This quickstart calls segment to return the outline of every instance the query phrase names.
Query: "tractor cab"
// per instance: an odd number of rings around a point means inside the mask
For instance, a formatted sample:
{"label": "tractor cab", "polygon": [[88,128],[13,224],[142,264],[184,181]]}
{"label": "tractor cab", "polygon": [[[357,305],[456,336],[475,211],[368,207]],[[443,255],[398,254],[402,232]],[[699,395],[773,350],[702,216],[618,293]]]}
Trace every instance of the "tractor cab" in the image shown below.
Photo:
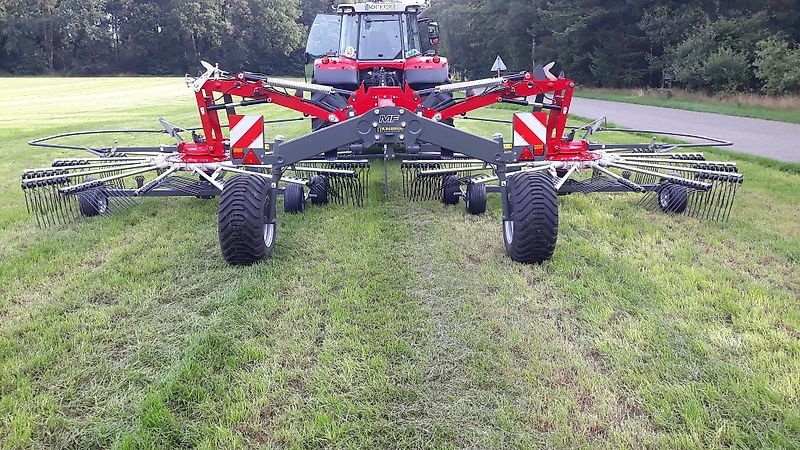
{"label": "tractor cab", "polygon": [[449,77],[449,70],[446,58],[437,56],[433,48],[439,41],[438,23],[420,17],[422,6],[416,3],[358,3],[337,6],[337,14],[323,14],[316,17],[310,31],[306,49],[306,60],[309,64],[306,73],[315,83],[353,91],[360,88],[367,89],[374,86],[389,87],[393,86],[405,88],[408,84],[414,91],[446,83]]}

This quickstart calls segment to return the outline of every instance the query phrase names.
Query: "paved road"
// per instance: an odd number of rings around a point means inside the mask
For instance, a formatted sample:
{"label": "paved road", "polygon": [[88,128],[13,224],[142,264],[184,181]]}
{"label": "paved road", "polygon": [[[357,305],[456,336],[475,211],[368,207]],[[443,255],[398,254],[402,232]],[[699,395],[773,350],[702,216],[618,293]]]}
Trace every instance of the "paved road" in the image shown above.
{"label": "paved road", "polygon": [[589,118],[607,117],[608,121],[624,127],[662,131],[675,131],[714,137],[734,142],[733,147],[726,147],[733,150],[790,162],[800,162],[800,124],[794,124],[765,120],[722,115],[607,101],[579,98],[573,98],[571,114]]}

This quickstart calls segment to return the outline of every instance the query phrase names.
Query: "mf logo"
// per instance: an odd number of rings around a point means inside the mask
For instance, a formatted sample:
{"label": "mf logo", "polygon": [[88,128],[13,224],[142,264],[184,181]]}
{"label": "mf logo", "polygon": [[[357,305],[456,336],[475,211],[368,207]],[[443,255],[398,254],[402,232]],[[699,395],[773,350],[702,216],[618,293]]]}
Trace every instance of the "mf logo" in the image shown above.
{"label": "mf logo", "polygon": [[390,124],[396,122],[401,117],[398,115],[381,115],[379,119],[379,123],[384,124]]}

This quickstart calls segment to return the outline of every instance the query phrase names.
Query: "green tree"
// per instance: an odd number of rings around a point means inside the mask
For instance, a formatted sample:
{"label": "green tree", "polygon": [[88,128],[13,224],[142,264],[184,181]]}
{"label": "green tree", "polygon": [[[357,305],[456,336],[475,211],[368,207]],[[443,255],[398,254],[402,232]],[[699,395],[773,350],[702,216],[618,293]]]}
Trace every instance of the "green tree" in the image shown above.
{"label": "green tree", "polygon": [[5,19],[0,30],[0,40],[3,44],[3,58],[0,62],[0,68],[13,73],[27,74],[40,73],[51,69],[52,65],[54,41],[52,21],[52,4],[48,1],[43,1],[32,4],[26,1],[18,0],[5,0],[3,4],[4,15]]}
{"label": "green tree", "polygon": [[[714,91],[755,90],[781,92],[794,90],[794,57],[800,35],[800,2],[794,0],[686,0],[434,0],[424,14],[439,21],[443,29],[439,52],[449,57],[453,71],[470,78],[486,77],[496,55],[502,56],[510,70],[530,70],[533,63],[557,62],[556,69],[581,83],[608,87],[660,85],[664,69],[674,70],[684,87]],[[235,70],[245,69],[284,74],[300,72],[306,32],[317,13],[329,12],[335,0],[35,0],[0,0],[0,71],[22,74],[47,73],[121,73],[175,74],[198,71],[198,59],[205,59]],[[771,36],[780,43],[766,40]]]}
{"label": "green tree", "polygon": [[671,70],[675,47],[689,36],[697,28],[708,22],[708,16],[700,5],[674,4],[665,3],[646,10],[637,25],[644,33],[650,43],[645,55],[648,72],[648,84],[653,85],[660,85],[665,70]]}
{"label": "green tree", "polygon": [[109,40],[115,37],[108,28],[101,25],[107,23],[107,10],[105,1],[91,0],[60,0],[56,5],[54,12],[54,22],[58,28],[58,47],[55,51],[56,68],[62,70],[70,70],[81,73],[90,73],[107,72],[112,71],[108,54]]}
{"label": "green tree", "polygon": [[677,80],[687,88],[696,89],[707,89],[713,91],[738,91],[757,88],[758,84],[752,66],[754,62],[756,43],[763,38],[767,28],[767,16],[764,12],[757,14],[719,19],[704,25],[675,47],[672,64]]}
{"label": "green tree", "polygon": [[790,45],[787,40],[773,37],[759,42],[757,46],[756,74],[764,83],[763,90],[769,94],[777,94],[800,93],[800,47]]}

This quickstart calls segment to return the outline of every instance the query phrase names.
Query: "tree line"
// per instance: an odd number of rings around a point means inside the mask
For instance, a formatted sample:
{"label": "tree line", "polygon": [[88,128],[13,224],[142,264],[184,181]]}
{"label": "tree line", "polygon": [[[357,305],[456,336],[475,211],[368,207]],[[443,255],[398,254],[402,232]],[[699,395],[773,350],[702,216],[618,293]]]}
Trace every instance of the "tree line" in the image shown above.
{"label": "tree line", "polygon": [[770,94],[800,93],[800,0],[693,0],[683,1],[661,0],[466,0],[458,1],[434,0],[429,14],[437,16],[442,27],[442,40],[448,54],[465,76],[486,75],[496,54],[502,55],[509,68],[529,68],[532,62],[545,63],[552,61],[570,77],[584,84],[602,87],[661,87],[665,77],[682,87],[713,92],[762,92]]}
{"label": "tree line", "polygon": [[[501,55],[510,69],[528,70],[533,63],[557,62],[557,68],[582,84],[604,87],[661,86],[665,78],[684,88],[718,92],[800,93],[800,0],[656,0],[433,0],[425,15],[437,19],[442,27],[441,52],[450,58],[453,70],[465,77],[486,77],[496,55]],[[331,11],[331,0],[0,0],[0,72],[15,74],[179,74],[196,71],[201,58],[232,68],[283,74],[301,74],[306,33],[317,13]]]}
{"label": "tree line", "polygon": [[16,74],[64,73],[78,75],[101,74],[178,74],[197,71],[199,59],[218,62],[223,66],[282,73],[299,70],[308,26],[318,11],[330,10],[330,2],[325,0],[23,0],[0,0],[0,71]]}

